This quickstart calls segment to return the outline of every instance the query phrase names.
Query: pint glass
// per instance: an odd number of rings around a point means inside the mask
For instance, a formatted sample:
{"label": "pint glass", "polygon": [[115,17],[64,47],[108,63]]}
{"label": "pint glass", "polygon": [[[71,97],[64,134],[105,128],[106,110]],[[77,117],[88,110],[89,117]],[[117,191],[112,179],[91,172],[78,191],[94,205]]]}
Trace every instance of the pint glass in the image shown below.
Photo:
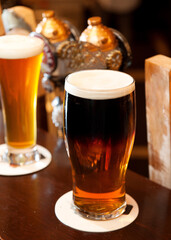
{"label": "pint glass", "polygon": [[3,157],[11,163],[9,164],[19,165],[28,163],[34,161],[37,155],[36,147],[36,139],[37,129],[36,116],[37,94],[39,77],[43,52],[43,41],[37,38],[28,36],[14,35],[9,35],[0,37],[0,79],[1,95],[3,115],[5,131],[5,141],[7,145],[7,149],[5,154]]}
{"label": "pint glass", "polygon": [[71,164],[72,169],[73,191],[73,197],[74,205],[79,213],[87,218],[101,220],[109,219],[117,217],[123,213],[126,207],[125,186],[125,177],[128,164],[134,141],[135,131],[135,83],[133,79],[130,75],[118,71],[106,70],[86,70],[70,74],[66,79],[65,84],[64,115],[64,135],[67,151]]}

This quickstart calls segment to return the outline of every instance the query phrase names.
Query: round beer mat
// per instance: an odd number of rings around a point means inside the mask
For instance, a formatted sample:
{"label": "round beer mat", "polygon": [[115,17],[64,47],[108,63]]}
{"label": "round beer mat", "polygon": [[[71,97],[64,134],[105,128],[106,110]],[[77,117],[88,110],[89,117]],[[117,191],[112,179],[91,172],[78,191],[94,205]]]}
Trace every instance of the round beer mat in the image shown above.
{"label": "round beer mat", "polygon": [[[50,152],[45,148],[39,145],[35,145],[37,146],[37,149],[41,156],[41,159],[38,161],[37,162],[26,165],[18,166],[12,166],[7,162],[5,162],[0,159],[0,175],[7,176],[14,176],[25,175],[39,171],[45,168],[50,164],[52,157]],[[2,144],[1,146],[0,144],[0,156],[2,156],[6,148],[6,144]]]}
{"label": "round beer mat", "polygon": [[111,220],[99,221],[90,220],[82,217],[76,212],[73,206],[72,195],[72,191],[69,191],[69,192],[60,197],[57,201],[55,205],[55,214],[58,219],[64,224],[70,227],[81,231],[90,232],[106,232],[113,231],[119,229],[120,229],[130,224],[137,218],[139,211],[139,210],[138,206],[136,202],[130,195],[126,194],[126,198],[127,206],[125,213],[124,213],[119,217]]}

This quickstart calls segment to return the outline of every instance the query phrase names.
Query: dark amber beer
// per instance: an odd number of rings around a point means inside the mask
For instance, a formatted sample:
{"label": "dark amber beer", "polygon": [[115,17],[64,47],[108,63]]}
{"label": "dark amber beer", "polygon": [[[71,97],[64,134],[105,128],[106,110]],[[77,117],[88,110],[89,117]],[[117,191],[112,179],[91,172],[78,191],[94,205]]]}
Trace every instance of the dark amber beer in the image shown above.
{"label": "dark amber beer", "polygon": [[67,151],[71,162],[73,181],[73,194],[74,204],[82,214],[91,219],[108,219],[116,217],[123,213],[126,207],[125,192],[125,177],[129,159],[133,145],[135,133],[135,84],[133,78],[127,74],[118,71],[102,70],[90,70],[74,73],[68,76],[65,83],[64,118],[64,133]]}
{"label": "dark amber beer", "polygon": [[0,37],[0,77],[1,95],[3,111],[3,115],[5,127],[5,140],[7,144],[9,149],[24,149],[33,147],[36,143],[37,126],[36,121],[36,116],[37,94],[39,77],[43,52],[43,41],[37,38],[27,36],[12,35]]}

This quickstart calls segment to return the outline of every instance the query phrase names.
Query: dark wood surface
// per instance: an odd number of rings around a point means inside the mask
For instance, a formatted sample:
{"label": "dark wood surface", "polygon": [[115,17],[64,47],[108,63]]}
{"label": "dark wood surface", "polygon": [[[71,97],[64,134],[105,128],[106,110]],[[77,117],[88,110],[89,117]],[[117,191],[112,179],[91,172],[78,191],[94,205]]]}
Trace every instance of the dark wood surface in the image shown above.
{"label": "dark wood surface", "polygon": [[[103,240],[134,240],[132,239],[141,240],[147,239],[156,240],[167,240],[171,239],[171,191],[152,182],[146,178],[128,170],[127,175],[127,193],[131,195],[138,203],[140,212],[136,220],[128,226],[119,230],[106,233],[90,233],[78,231],[63,225],[56,217],[54,211],[54,207],[57,200],[60,196],[72,189],[71,172],[63,141],[52,136],[48,133],[38,129],[38,144],[46,147],[52,154],[52,163],[46,168],[38,172],[24,176],[12,177],[6,177],[0,176],[0,239],[7,240],[52,240],[56,239],[65,240],[94,240],[98,239]],[[0,143],[4,142],[3,135],[0,129]]]}

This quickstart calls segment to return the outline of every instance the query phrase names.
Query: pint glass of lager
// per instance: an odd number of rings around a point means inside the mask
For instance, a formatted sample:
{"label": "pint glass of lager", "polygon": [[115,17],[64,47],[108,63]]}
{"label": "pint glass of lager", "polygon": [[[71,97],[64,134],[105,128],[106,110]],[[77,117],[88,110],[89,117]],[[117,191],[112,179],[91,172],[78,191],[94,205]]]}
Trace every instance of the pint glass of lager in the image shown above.
{"label": "pint glass of lager", "polygon": [[44,45],[42,40],[30,36],[14,35],[0,36],[0,79],[1,95],[3,115],[5,131],[5,141],[7,145],[7,151],[3,157],[11,163],[9,164],[19,165],[28,163],[33,161],[38,157],[36,149],[36,136],[37,132],[36,115],[37,96],[38,84]]}
{"label": "pint glass of lager", "polygon": [[74,204],[78,212],[87,218],[101,220],[109,219],[117,217],[123,213],[126,207],[125,188],[125,177],[128,164],[134,141],[135,131],[135,83],[133,79],[130,75],[118,71],[106,70],[86,70],[70,74],[66,79],[65,84],[64,115],[64,134],[67,152],[71,163],[73,183],[73,198]]}

